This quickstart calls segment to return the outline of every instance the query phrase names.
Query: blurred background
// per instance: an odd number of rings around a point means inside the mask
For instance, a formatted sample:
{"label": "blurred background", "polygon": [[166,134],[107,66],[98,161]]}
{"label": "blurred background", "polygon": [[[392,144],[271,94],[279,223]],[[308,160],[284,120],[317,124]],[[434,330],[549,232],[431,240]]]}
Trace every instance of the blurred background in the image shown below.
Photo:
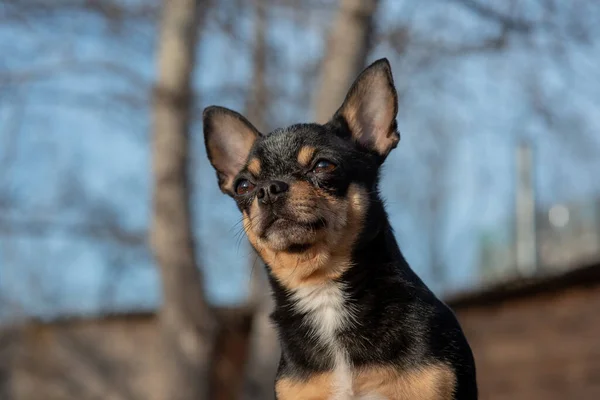
{"label": "blurred background", "polygon": [[214,103],[237,110],[263,131],[298,122],[328,120],[361,68],[382,56],[390,59],[399,95],[398,125],[403,139],[385,163],[381,187],[401,248],[414,269],[457,312],[477,358],[481,399],[600,399],[600,13],[600,2],[593,0],[163,0],[0,0],[0,400],[88,399],[273,399],[273,376],[278,358],[277,338],[267,318],[272,305],[262,266],[243,236],[234,202],[220,193],[204,150],[201,119],[203,107]]}

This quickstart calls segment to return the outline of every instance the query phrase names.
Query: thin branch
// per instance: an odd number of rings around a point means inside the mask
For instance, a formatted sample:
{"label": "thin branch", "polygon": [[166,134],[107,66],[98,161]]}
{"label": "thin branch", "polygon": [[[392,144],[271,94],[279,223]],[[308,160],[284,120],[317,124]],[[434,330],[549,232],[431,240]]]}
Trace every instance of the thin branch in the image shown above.
{"label": "thin branch", "polygon": [[25,220],[12,218],[0,217],[0,236],[6,236],[33,239],[46,239],[49,235],[58,233],[64,235],[68,235],[71,239],[89,240],[89,239],[106,241],[131,247],[146,246],[147,231],[130,231],[114,224],[102,224],[86,222],[80,223],[67,223],[48,220],[41,220],[29,219]]}
{"label": "thin branch", "polygon": [[8,17],[20,17],[25,19],[32,17],[50,17],[54,14],[69,12],[94,13],[110,21],[118,22],[135,20],[156,20],[159,10],[159,3],[155,1],[142,2],[134,6],[125,2],[121,2],[105,0],[55,0],[51,1],[43,0],[1,0],[0,3],[6,8]]}
{"label": "thin branch", "polygon": [[505,29],[499,36],[488,38],[479,43],[470,43],[457,45],[440,42],[420,42],[414,44],[417,46],[429,49],[430,53],[453,57],[454,56],[458,56],[496,51],[506,48],[507,44],[507,32]]}
{"label": "thin branch", "polygon": [[19,84],[26,83],[32,81],[50,78],[55,75],[76,72],[110,72],[122,77],[129,81],[133,85],[139,87],[149,87],[150,83],[141,76],[137,71],[122,64],[104,60],[76,60],[68,58],[52,64],[34,67],[27,70],[9,71],[11,70],[0,72],[0,85]]}
{"label": "thin branch", "polygon": [[513,17],[496,10],[475,0],[451,0],[454,2],[461,5],[468,10],[485,19],[497,22],[503,26],[503,28],[509,31],[520,33],[529,33],[534,27],[534,23],[524,19]]}

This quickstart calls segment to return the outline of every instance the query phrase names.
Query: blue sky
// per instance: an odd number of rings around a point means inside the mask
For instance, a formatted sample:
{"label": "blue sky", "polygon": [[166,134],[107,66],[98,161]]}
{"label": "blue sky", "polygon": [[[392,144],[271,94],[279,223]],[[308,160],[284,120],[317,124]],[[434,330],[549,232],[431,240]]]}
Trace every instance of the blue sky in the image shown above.
{"label": "blue sky", "polygon": [[[428,273],[427,238],[422,205],[429,185],[422,155],[436,150],[449,160],[446,170],[447,200],[444,205],[443,252],[449,280],[436,290],[452,291],[477,285],[479,235],[486,230],[508,231],[513,201],[513,151],[518,138],[528,138],[535,143],[537,162],[536,175],[540,206],[598,195],[600,184],[590,171],[600,170],[600,157],[593,156],[598,147],[600,81],[596,67],[600,54],[600,35],[583,44],[568,43],[560,58],[532,48],[530,42],[542,43],[549,38],[540,33],[527,41],[512,36],[507,51],[443,59],[430,68],[418,69],[411,61],[419,49],[401,58],[384,45],[378,46],[368,58],[390,57],[402,99],[398,121],[402,136],[401,144],[391,155],[384,168],[382,190],[400,245],[416,271],[428,282],[433,282]],[[0,156],[10,153],[10,168],[0,174],[0,185],[17,199],[10,218],[34,218],[65,223],[83,220],[89,207],[63,200],[70,185],[85,189],[87,203],[109,205],[122,225],[130,229],[142,229],[148,225],[150,186],[149,132],[150,122],[147,106],[121,106],[107,95],[134,95],[143,98],[154,76],[151,30],[127,31],[127,44],[106,39],[106,26],[96,19],[74,21],[66,17],[61,23],[70,29],[0,27],[0,41],[8,52],[0,66],[8,70],[29,69],[39,66],[60,65],[47,78],[10,86],[0,98]],[[92,313],[108,308],[127,310],[154,307],[160,300],[156,271],[148,252],[124,250],[57,231],[42,239],[0,237],[0,293],[28,313],[47,315],[58,313]],[[200,126],[195,124],[192,134],[194,184],[193,200],[200,260],[207,278],[207,293],[214,303],[236,303],[244,299],[249,278],[246,243],[236,239],[238,215],[232,201],[220,193],[204,152]],[[195,74],[201,105],[218,104],[244,111],[244,92],[222,92],[223,85],[245,87],[251,75],[250,46],[223,35],[213,25],[199,45],[198,66]],[[413,12],[407,12],[409,1],[386,1],[377,17],[380,32],[396,24],[409,22],[417,38],[443,38],[460,43],[495,34],[499,28],[457,7],[442,7],[435,0]],[[269,42],[277,51],[277,67],[272,79],[291,94],[313,89],[315,82],[305,82],[298,73],[302,66],[316,61],[323,50],[323,15],[314,14],[309,20],[293,23],[277,14],[270,28]],[[61,70],[60,63],[65,56],[85,60],[107,60],[121,63],[141,76],[141,82],[98,70]],[[282,102],[274,107],[278,125],[299,122],[310,118],[310,111]],[[552,133],[532,108],[531,92],[541,93],[557,117]],[[22,113],[17,139],[11,149],[2,151],[11,124]],[[252,24],[249,16],[237,22],[235,32],[242,38],[251,37]],[[588,138],[590,154],[582,155],[580,135]],[[431,142],[441,135],[445,138],[442,148]]]}

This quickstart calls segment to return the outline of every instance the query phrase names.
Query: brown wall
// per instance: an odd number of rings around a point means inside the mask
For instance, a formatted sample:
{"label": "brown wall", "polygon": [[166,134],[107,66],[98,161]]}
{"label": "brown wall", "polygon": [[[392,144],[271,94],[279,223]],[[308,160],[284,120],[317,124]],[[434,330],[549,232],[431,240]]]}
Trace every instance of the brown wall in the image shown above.
{"label": "brown wall", "polygon": [[[0,400],[164,400],[161,364],[162,355],[161,339],[156,326],[157,320],[153,314],[130,314],[92,319],[71,320],[49,323],[29,323],[19,328],[0,332]],[[221,329],[218,339],[211,386],[211,398],[222,400],[238,398],[242,383],[239,379],[245,364],[250,326],[250,314],[233,310],[221,310],[218,314],[221,324]]]}
{"label": "brown wall", "polygon": [[502,399],[521,400],[541,399],[546,400],[561,400],[570,399],[585,400],[600,399],[600,283],[589,282],[584,285],[571,285],[546,291],[542,289],[534,293],[487,301],[476,300],[453,306],[460,320],[474,352],[477,365],[481,399],[498,400]]}
{"label": "brown wall", "polygon": [[137,399],[160,400],[162,390],[160,370],[156,367],[160,361],[159,338],[154,328],[155,319],[147,316],[125,318],[106,318],[47,324],[30,324],[14,332],[11,346],[9,390],[12,399],[24,400],[93,399]]}

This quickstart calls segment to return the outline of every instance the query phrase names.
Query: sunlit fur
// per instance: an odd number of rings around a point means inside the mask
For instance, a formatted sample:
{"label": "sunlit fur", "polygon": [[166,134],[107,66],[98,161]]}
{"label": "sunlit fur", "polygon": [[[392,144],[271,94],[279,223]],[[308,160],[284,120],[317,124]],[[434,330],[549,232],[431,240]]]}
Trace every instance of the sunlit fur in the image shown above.
{"label": "sunlit fur", "polygon": [[275,303],[272,318],[278,331],[282,353],[275,384],[277,400],[315,399],[324,400],[476,400],[477,394],[474,360],[470,348],[452,311],[432,293],[411,269],[399,249],[379,192],[379,175],[382,164],[399,141],[396,125],[397,99],[389,65],[386,61],[378,61],[360,75],[337,113],[325,124],[298,124],[261,134],[240,114],[218,107],[209,107],[204,114],[204,131],[208,156],[217,173],[221,189],[233,198],[241,213],[241,228],[266,265]]}

